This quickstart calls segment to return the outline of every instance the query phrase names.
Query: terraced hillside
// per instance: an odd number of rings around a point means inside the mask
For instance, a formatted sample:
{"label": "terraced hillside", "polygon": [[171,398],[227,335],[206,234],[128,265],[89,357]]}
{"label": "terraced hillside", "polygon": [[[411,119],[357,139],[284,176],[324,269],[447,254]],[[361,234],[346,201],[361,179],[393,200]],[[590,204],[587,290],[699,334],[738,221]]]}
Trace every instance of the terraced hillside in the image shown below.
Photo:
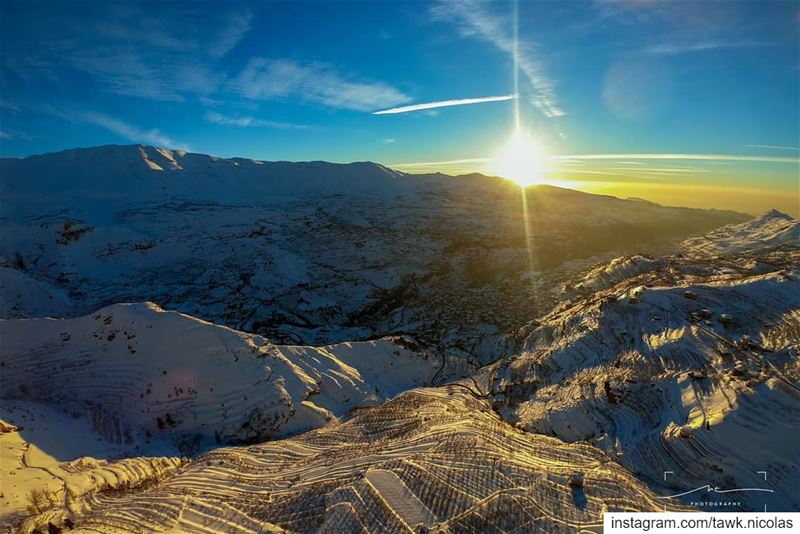
{"label": "terraced hillside", "polygon": [[[54,461],[38,451],[36,436],[10,428],[0,440],[6,454],[19,454],[19,469],[43,464],[56,478],[40,482],[50,499],[21,528],[71,525],[88,532],[131,532],[169,530],[192,532],[260,532],[284,529],[295,532],[507,531],[514,524],[520,532],[596,530],[603,510],[701,509],[718,501],[716,489],[758,488],[738,493],[727,509],[795,510],[798,506],[796,425],[800,416],[800,282],[798,245],[789,231],[786,238],[766,246],[722,248],[714,258],[687,245],[685,255],[661,257],[625,256],[591,270],[562,288],[564,304],[512,335],[523,348],[468,376],[460,358],[445,359],[448,371],[409,338],[319,348],[274,346],[259,336],[233,331],[148,305],[116,306],[79,320],[6,320],[4,338],[15,340],[14,358],[6,360],[13,384],[36,383],[25,395],[12,388],[3,393],[18,398],[4,403],[17,417],[52,402],[93,409],[99,404],[150,433],[150,444],[135,433],[135,450],[98,450],[108,461]],[[226,406],[230,417],[215,420],[205,407],[248,389],[266,364],[273,370],[257,403],[260,407],[297,398],[331,415],[310,425],[318,428],[292,438],[211,450],[187,462],[176,457],[123,459],[167,444],[195,432],[201,435],[250,412],[239,405]],[[118,380],[127,389],[143,380],[117,371],[135,361],[164,382],[143,400],[132,397],[120,406],[105,403],[100,385]],[[229,388],[194,394],[163,429],[136,415],[139,406],[151,417],[178,405],[169,396],[188,384],[174,383],[200,362],[207,372],[191,372],[191,387],[201,391],[213,381],[227,382]],[[379,406],[370,407],[407,388],[443,380],[449,385],[414,389]],[[58,416],[41,414],[31,430],[58,423]],[[118,428],[93,414],[93,432]],[[51,332],[36,351],[33,332]],[[95,453],[87,444],[76,444],[72,454]],[[755,226],[772,225],[772,215]],[[237,439],[254,439],[248,430]]]}
{"label": "terraced hillside", "polygon": [[[573,298],[517,334],[524,339],[525,350],[480,372],[484,379],[491,380],[494,406],[505,418],[528,431],[554,436],[569,442],[590,441],[651,486],[675,494],[708,484],[722,488],[762,488],[766,491],[737,494],[742,509],[796,510],[800,505],[800,474],[798,468],[800,401],[800,242],[787,226],[785,216],[770,215],[738,228],[729,228],[686,244],[690,257],[622,258],[595,270],[564,291]],[[785,239],[760,244],[746,231],[774,226],[780,224]],[[719,254],[711,258],[706,252],[711,245]],[[730,244],[728,236],[738,233],[740,239]],[[704,246],[698,250],[692,247],[699,240]]]}
{"label": "terraced hillside", "polygon": [[83,497],[96,491],[135,487],[160,479],[189,457],[224,444],[258,442],[314,429],[345,416],[355,408],[377,405],[411,388],[471,372],[464,359],[443,359],[426,351],[412,340],[398,337],[320,347],[273,345],[261,336],[243,333],[174,312],[167,312],[150,303],[113,305],[88,316],[74,319],[20,319],[0,321],[0,448],[3,490],[0,494],[0,526],[11,527],[27,516],[58,505],[79,514]]}
{"label": "terraced hillside", "polygon": [[457,386],[413,390],[379,407],[364,409],[347,422],[319,429],[288,440],[242,448],[218,449],[200,458],[156,488],[128,496],[98,495],[89,503],[93,511],[76,523],[76,532],[192,531],[197,532],[266,532],[283,529],[294,532],[405,532],[412,531],[475,532],[524,531],[559,532],[579,530],[597,531],[603,510],[648,510],[681,509],[675,502],[659,498],[638,480],[596,448],[587,444],[565,444],[559,440],[514,429],[492,412],[490,403]]}

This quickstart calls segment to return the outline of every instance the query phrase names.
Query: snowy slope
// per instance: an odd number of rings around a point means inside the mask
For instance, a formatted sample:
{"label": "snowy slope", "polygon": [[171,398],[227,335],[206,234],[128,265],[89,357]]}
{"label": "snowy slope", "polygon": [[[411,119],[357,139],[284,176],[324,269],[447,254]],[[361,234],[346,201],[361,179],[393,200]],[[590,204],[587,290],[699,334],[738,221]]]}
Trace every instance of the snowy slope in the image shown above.
{"label": "snowy slope", "polygon": [[718,255],[735,253],[769,246],[786,245],[796,247],[800,246],[800,221],[776,210],[772,210],[759,217],[740,224],[728,225],[702,236],[687,240],[684,245],[689,252],[698,255]]}
{"label": "snowy slope", "polygon": [[8,318],[27,317],[62,317],[68,315],[72,308],[69,297],[62,291],[45,282],[38,281],[23,271],[8,267],[0,267],[0,317]]}
{"label": "snowy slope", "polygon": [[[591,441],[659,491],[677,493],[708,484],[722,488],[766,487],[760,471],[768,470],[767,494],[750,492],[737,497],[748,509],[797,510],[800,495],[796,428],[800,413],[800,251],[763,248],[749,255],[734,255],[725,260],[688,259],[681,257],[660,258],[653,269],[623,268],[629,274],[605,289],[569,301],[517,335],[526,336],[526,350],[516,357],[499,362],[482,372],[483,379],[492,381],[495,406],[507,420],[531,432],[548,434],[569,441]],[[618,273],[621,266],[644,265],[639,258],[615,261],[587,277],[590,281],[605,279],[599,274]],[[665,483],[664,471],[673,473]],[[697,500],[692,493],[683,499]]]}
{"label": "snowy slope", "polygon": [[576,284],[564,288],[566,293],[593,292],[609,288],[625,279],[660,268],[665,263],[641,255],[617,257],[616,258],[590,271]]}
{"label": "snowy slope", "polygon": [[407,350],[403,341],[387,339],[322,347],[274,346],[262,338],[208,323],[174,312],[166,312],[151,303],[115,305],[78,319],[7,320],[0,322],[0,363],[3,369],[0,398],[31,400],[56,405],[78,415],[90,412],[97,433],[115,443],[137,443],[146,451],[148,442],[166,438],[189,451],[215,443],[261,440],[319,427],[357,407],[378,404],[405,390],[429,383],[440,367],[441,360]]}
{"label": "snowy slope", "polygon": [[[84,513],[87,500],[97,491],[124,490],[155,482],[172,473],[186,462],[175,456],[142,456],[142,451],[132,444],[116,443],[100,438],[93,430],[91,417],[63,413],[58,409],[37,402],[6,400],[0,401],[0,479],[3,483],[0,495],[0,530],[7,532],[33,512],[46,510],[55,504],[60,525],[63,508],[74,514]],[[47,524],[46,513],[42,523]],[[32,498],[32,492],[39,497]]]}

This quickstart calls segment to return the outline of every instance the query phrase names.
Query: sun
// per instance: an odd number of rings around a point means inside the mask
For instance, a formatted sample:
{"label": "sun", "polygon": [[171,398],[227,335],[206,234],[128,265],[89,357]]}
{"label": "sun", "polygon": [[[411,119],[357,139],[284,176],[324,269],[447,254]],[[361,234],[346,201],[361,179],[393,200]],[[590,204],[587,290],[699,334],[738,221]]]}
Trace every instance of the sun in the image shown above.
{"label": "sun", "polygon": [[522,187],[526,187],[543,183],[544,159],[539,143],[522,128],[518,127],[513,132],[511,136],[492,161],[491,169],[493,173],[510,180],[516,183]]}

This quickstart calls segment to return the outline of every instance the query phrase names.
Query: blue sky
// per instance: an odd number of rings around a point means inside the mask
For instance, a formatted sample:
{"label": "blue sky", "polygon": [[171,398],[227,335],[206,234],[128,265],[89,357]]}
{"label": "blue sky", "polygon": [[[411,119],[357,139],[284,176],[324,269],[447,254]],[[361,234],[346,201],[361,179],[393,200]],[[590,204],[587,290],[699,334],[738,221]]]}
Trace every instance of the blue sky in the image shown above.
{"label": "blue sky", "polygon": [[[373,160],[408,170],[481,171],[513,128],[513,100],[375,116],[374,111],[417,103],[514,94],[512,2],[281,2],[277,3],[15,2],[4,0],[1,6],[0,152],[5,156],[21,156],[73,147],[117,143],[147,143],[218,155],[267,159],[352,161]],[[518,9],[519,104],[522,121],[548,156],[627,154],[630,158],[573,160],[551,167],[554,180],[621,183],[770,189],[796,205],[800,106],[800,8],[797,2],[661,2],[640,0],[612,2],[519,2]],[[664,155],[721,155],[716,159],[663,159]],[[635,155],[662,155],[658,160]]]}

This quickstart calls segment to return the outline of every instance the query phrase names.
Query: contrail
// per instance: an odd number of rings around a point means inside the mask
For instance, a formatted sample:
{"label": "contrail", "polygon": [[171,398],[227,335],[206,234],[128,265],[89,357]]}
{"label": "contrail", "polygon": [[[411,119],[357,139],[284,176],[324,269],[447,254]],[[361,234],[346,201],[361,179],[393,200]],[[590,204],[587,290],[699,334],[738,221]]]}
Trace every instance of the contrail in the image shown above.
{"label": "contrail", "polygon": [[505,101],[518,98],[516,94],[497,96],[488,97],[448,100],[404,106],[373,112],[374,115],[389,114],[396,114],[446,107],[484,103],[489,102]]}

